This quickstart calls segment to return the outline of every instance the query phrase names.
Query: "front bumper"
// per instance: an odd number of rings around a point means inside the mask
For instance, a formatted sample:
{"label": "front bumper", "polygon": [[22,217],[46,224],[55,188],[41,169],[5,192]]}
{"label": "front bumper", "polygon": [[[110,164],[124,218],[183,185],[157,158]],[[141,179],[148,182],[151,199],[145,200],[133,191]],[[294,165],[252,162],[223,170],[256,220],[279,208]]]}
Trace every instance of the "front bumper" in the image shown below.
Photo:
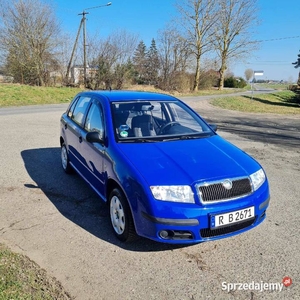
{"label": "front bumper", "polygon": [[[142,219],[142,226],[137,226],[137,233],[142,236],[160,242],[174,244],[189,244],[215,240],[233,236],[249,230],[257,226],[265,220],[266,216],[266,211],[268,207],[270,199],[268,188],[254,192],[251,196],[236,200],[224,203],[221,202],[215,205],[210,205],[202,207],[195,205],[186,206],[182,205],[179,206],[173,205],[165,215],[154,216],[142,211],[140,215]],[[250,219],[245,220],[221,227],[214,228],[210,228],[210,216],[215,214],[226,213],[247,208],[254,205],[255,212],[255,216]],[[158,211],[166,211],[167,203],[159,203],[159,207]]]}

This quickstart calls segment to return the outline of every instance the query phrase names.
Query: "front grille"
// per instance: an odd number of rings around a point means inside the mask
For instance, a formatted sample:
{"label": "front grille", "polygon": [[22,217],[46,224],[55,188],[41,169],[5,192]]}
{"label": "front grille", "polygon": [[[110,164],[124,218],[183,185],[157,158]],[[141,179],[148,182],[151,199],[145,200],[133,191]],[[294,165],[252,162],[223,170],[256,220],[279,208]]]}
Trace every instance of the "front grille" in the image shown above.
{"label": "front grille", "polygon": [[227,234],[241,230],[250,226],[255,222],[255,218],[252,218],[252,219],[232,225],[224,227],[217,229],[208,229],[210,228],[200,230],[200,233],[203,238],[206,238],[218,236]]}
{"label": "front grille", "polygon": [[205,203],[219,201],[228,200],[242,197],[247,195],[252,192],[251,182],[250,182],[249,178],[240,178],[231,180],[232,186],[231,188],[227,189],[224,186],[224,181],[215,182],[207,183],[200,185],[198,185],[199,191],[200,200]]}

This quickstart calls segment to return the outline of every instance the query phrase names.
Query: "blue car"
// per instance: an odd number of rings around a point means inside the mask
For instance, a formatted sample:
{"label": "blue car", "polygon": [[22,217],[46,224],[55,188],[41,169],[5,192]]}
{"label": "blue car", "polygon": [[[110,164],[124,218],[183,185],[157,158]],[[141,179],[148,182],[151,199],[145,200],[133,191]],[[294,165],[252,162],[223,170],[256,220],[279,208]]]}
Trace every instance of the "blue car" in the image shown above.
{"label": "blue car", "polygon": [[75,97],[61,118],[61,127],[60,138],[62,167],[67,174],[75,170],[108,205],[112,229],[117,238],[122,241],[130,241],[140,236],[159,242],[179,244],[196,243],[228,237],[244,232],[257,226],[265,219],[270,197],[267,177],[260,164],[247,154],[216,134],[216,126],[208,124],[192,109],[183,102],[172,96],[155,93],[127,91],[89,91],[80,93]]}

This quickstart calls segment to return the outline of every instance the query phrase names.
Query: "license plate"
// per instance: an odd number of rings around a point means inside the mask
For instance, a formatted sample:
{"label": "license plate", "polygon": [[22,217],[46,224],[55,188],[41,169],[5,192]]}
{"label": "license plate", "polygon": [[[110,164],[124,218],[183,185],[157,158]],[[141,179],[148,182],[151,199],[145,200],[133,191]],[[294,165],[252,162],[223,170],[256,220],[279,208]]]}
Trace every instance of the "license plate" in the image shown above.
{"label": "license plate", "polygon": [[227,213],[222,214],[214,215],[211,216],[211,228],[216,228],[236,223],[249,219],[254,218],[255,216],[255,210],[253,205],[252,207],[250,207],[235,211]]}

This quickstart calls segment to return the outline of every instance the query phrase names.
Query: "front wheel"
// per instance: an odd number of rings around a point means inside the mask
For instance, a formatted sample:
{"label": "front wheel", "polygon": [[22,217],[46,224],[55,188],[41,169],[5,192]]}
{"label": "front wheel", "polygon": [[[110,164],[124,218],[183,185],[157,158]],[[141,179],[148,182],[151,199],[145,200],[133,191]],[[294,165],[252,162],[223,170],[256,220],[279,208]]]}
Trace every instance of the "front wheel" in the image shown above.
{"label": "front wheel", "polygon": [[109,202],[110,216],[112,226],[115,234],[120,241],[124,242],[128,242],[136,239],[137,236],[135,230],[131,213],[130,208],[124,194],[116,187],[110,194],[109,198]]}

